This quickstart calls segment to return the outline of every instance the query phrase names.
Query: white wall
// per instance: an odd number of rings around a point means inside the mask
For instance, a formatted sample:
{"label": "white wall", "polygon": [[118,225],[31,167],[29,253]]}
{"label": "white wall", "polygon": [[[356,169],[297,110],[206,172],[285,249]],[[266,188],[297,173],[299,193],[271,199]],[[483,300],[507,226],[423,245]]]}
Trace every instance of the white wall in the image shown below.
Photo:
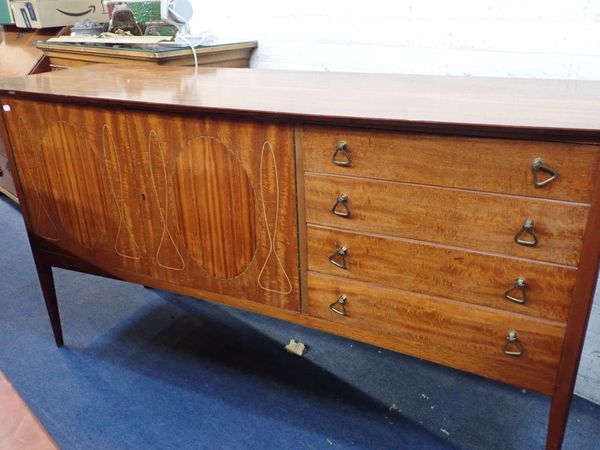
{"label": "white wall", "polygon": [[[304,0],[300,1],[270,0],[230,0],[219,2],[194,1],[197,12],[191,27],[195,31],[212,31],[220,38],[255,39],[259,41],[259,47],[252,57],[251,68],[436,74],[451,75],[600,79],[600,0],[369,0]],[[600,297],[597,293],[581,365],[576,393],[600,403]]]}

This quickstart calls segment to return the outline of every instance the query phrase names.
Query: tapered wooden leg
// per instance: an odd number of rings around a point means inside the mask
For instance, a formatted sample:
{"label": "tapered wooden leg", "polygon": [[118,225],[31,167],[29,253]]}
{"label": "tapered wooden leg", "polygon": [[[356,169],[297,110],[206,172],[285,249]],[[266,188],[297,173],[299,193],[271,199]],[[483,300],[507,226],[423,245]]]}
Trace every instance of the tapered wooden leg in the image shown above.
{"label": "tapered wooden leg", "polygon": [[48,313],[52,328],[56,344],[59,348],[64,346],[62,330],[59,312],[52,269],[50,265],[41,262],[34,256],[37,271],[43,295]]}
{"label": "tapered wooden leg", "polygon": [[561,449],[566,428],[572,396],[572,392],[570,389],[569,392],[558,392],[553,396],[551,405],[546,445],[546,450],[557,450]]}

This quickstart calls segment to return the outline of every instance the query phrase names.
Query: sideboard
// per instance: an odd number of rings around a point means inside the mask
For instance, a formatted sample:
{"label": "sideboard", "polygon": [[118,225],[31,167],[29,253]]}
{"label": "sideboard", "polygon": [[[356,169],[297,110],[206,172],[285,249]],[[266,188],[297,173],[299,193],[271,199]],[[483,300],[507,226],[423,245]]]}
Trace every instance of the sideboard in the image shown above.
{"label": "sideboard", "polygon": [[143,71],[131,66],[101,65],[0,81],[3,127],[33,254],[57,346],[64,344],[51,267],[60,267],[143,284],[234,306],[355,339],[552,396],[546,448],[561,448],[575,379],[597,277],[600,254],[600,82],[384,75],[201,68],[196,75],[189,68],[171,67]]}

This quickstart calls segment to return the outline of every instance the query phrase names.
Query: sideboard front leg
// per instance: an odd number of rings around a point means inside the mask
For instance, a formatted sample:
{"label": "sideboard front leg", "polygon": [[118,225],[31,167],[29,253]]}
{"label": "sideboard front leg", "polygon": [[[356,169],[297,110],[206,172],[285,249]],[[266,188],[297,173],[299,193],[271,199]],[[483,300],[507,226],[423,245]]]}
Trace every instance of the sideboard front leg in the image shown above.
{"label": "sideboard front leg", "polygon": [[63,347],[64,343],[60,318],[56,294],[54,280],[51,266],[41,261],[34,255],[35,264],[45,302],[52,328],[57,347]]}
{"label": "sideboard front leg", "polygon": [[572,395],[572,390],[557,390],[552,399],[549,418],[548,431],[546,445],[546,450],[561,450],[567,424]]}

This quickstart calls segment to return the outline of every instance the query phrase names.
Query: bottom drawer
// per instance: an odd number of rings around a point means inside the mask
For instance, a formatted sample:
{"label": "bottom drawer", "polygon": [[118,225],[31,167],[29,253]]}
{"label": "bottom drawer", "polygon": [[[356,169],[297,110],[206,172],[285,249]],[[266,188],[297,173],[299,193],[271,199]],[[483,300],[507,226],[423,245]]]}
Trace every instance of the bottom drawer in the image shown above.
{"label": "bottom drawer", "polygon": [[[343,327],[341,334],[407,354],[550,395],[554,389],[556,371],[560,355],[565,329],[561,324],[497,310],[455,302],[310,272],[308,278],[308,298],[307,313],[312,316],[334,322]],[[509,341],[508,337],[510,332],[515,332],[516,340]],[[344,294],[346,299],[335,303]]]}
{"label": "bottom drawer", "polygon": [[16,198],[16,191],[15,187],[10,171],[10,167],[7,158],[1,155],[0,156],[0,189],[7,192]]}

